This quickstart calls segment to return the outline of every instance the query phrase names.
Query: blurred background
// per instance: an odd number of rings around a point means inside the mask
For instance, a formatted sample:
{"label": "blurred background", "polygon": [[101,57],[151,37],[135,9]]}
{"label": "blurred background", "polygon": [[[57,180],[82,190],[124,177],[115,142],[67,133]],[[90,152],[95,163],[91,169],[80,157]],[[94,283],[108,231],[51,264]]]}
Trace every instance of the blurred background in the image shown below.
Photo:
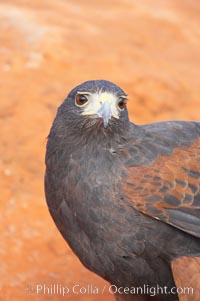
{"label": "blurred background", "polygon": [[[73,254],[55,227],[48,213],[43,190],[44,162],[46,139],[58,106],[73,87],[88,79],[107,79],[121,86],[129,95],[129,108],[131,121],[139,124],[170,119],[200,120],[200,2],[196,0],[98,0],[94,1],[84,0],[67,1],[63,0],[0,0],[0,144],[0,225],[1,229],[0,250],[0,301],[29,300],[53,301],[58,300],[85,301],[104,300],[101,294],[69,294],[63,298],[60,294],[35,293],[36,285],[63,285],[71,288],[75,285],[85,286],[89,284],[100,289],[107,284],[97,276],[87,271]],[[106,300],[110,301],[114,298],[107,293]]]}

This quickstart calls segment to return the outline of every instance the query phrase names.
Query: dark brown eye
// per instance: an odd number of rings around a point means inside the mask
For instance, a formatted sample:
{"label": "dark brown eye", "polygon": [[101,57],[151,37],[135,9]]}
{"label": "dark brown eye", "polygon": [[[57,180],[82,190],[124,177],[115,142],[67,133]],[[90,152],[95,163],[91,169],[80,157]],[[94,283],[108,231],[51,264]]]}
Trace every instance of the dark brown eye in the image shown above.
{"label": "dark brown eye", "polygon": [[88,99],[85,95],[81,94],[77,94],[76,97],[75,102],[77,106],[81,106],[85,105],[88,101]]}
{"label": "dark brown eye", "polygon": [[126,108],[127,100],[126,98],[122,97],[120,97],[119,100],[118,104],[118,108],[122,111]]}

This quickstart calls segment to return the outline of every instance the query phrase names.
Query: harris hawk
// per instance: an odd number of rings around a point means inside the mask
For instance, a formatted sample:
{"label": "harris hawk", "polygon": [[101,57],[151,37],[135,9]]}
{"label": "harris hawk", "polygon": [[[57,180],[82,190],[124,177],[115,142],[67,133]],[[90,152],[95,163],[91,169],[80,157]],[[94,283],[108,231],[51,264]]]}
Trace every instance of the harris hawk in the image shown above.
{"label": "harris hawk", "polygon": [[[72,90],[59,108],[49,134],[46,153],[45,193],[50,213],[57,227],[74,252],[88,269],[96,273],[112,284],[116,288],[128,288],[129,294],[124,297],[131,300],[147,300],[151,294],[150,288],[158,288],[151,300],[164,300],[171,301],[178,300],[178,296],[172,270],[173,262],[182,258],[200,258],[200,122],[172,121],[141,125],[132,124],[129,120],[126,106],[127,96],[122,89],[109,81],[101,80],[86,81]],[[136,299],[132,293],[133,288],[145,286],[146,290]]]}

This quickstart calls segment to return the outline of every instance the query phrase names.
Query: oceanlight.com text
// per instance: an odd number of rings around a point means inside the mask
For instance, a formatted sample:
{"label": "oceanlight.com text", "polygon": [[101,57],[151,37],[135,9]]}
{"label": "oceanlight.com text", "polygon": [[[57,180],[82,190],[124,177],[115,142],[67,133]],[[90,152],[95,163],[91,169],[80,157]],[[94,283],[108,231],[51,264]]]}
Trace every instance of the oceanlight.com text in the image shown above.
{"label": "oceanlight.com text", "polygon": [[153,296],[160,295],[170,295],[168,294],[177,295],[175,294],[184,295],[194,295],[194,288],[190,287],[175,287],[169,288],[166,286],[162,287],[158,286],[158,285],[154,287],[147,285],[137,287],[131,286],[133,287],[118,287],[114,285],[105,285],[101,287],[98,287],[92,284],[75,284],[71,286],[60,284],[52,284],[48,285],[43,283],[44,284],[27,285],[25,291],[28,293],[40,295],[50,295],[48,296],[54,295],[65,296],[70,294],[81,295],[86,295],[109,294],[114,294],[147,295]]}

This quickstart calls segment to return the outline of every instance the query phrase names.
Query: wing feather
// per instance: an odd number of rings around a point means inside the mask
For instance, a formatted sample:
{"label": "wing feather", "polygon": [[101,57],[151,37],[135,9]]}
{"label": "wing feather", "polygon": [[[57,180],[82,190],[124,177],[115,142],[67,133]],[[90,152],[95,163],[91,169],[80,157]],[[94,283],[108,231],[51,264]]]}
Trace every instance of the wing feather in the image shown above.
{"label": "wing feather", "polygon": [[135,209],[154,218],[159,219],[169,224],[195,236],[200,237],[200,123],[184,122],[166,122],[152,125],[143,128],[143,134],[139,141],[130,140],[128,148],[129,155],[125,163],[127,170],[127,175],[122,185],[122,188],[125,194],[131,201]]}

